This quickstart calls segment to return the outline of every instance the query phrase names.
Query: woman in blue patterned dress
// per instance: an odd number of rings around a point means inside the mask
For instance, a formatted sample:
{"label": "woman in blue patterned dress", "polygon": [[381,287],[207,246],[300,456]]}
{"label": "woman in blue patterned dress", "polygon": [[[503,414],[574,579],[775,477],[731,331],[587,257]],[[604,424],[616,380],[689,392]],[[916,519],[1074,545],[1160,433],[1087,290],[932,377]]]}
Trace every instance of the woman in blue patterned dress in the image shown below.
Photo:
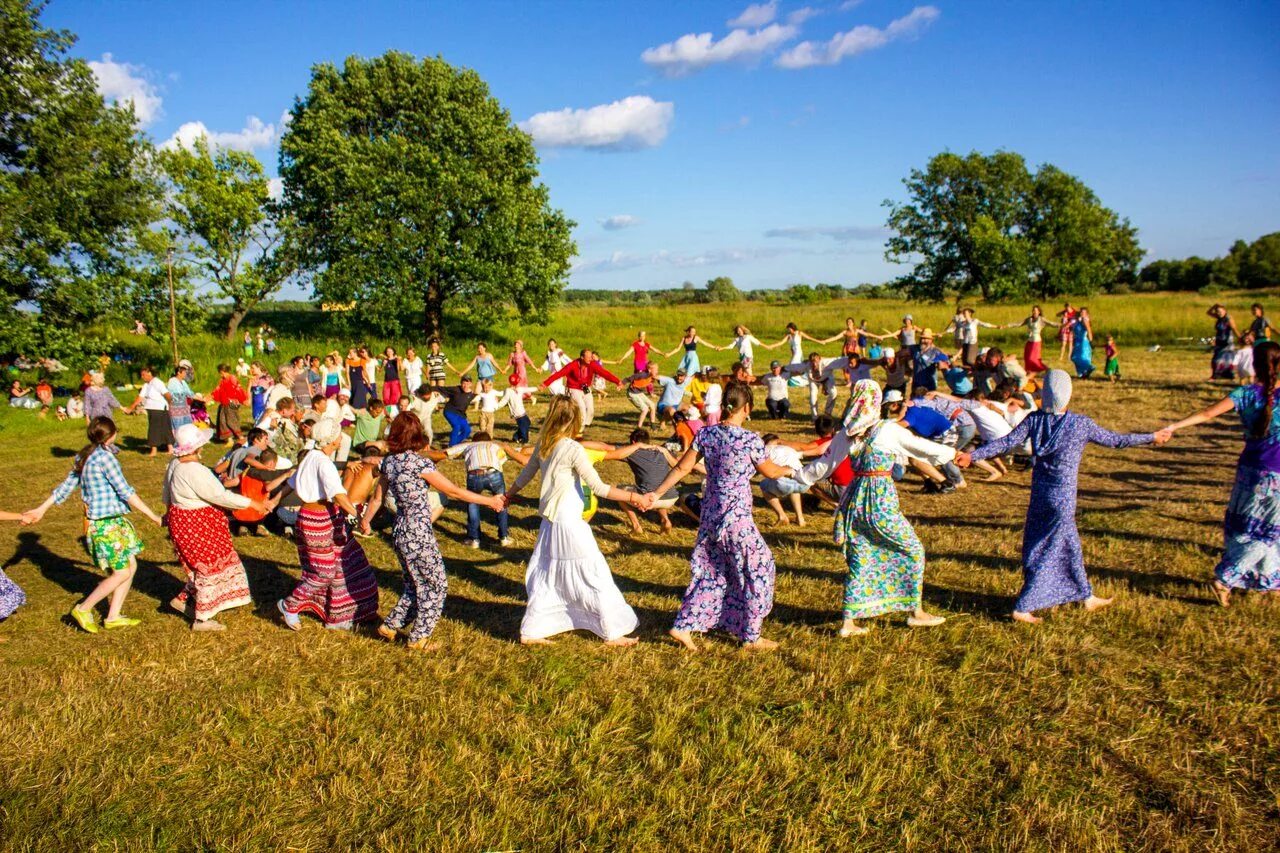
{"label": "woman in blue patterned dress", "polygon": [[432,527],[429,486],[450,497],[500,510],[504,507],[502,496],[484,496],[461,488],[435,469],[434,464],[420,453],[428,442],[420,419],[411,412],[401,412],[392,423],[388,440],[388,454],[382,462],[382,480],[396,504],[393,544],[403,570],[404,593],[378,629],[379,636],[394,642],[398,631],[411,623],[407,648],[424,651],[434,650],[438,645],[429,641],[442,612],[447,586],[444,564]]}
{"label": "woman in blue patterned dress", "polygon": [[1033,624],[1041,621],[1034,611],[1081,600],[1089,612],[1109,605],[1112,600],[1095,596],[1085,571],[1080,540],[1075,521],[1079,467],[1086,446],[1091,443],[1113,448],[1124,448],[1152,443],[1163,444],[1172,435],[1168,429],[1155,433],[1116,434],[1102,428],[1085,415],[1066,412],[1072,390],[1071,378],[1062,370],[1052,369],[1045,373],[1041,410],[1033,411],[1005,437],[985,444],[971,454],[959,453],[956,463],[965,468],[969,463],[1005,454],[1030,440],[1034,461],[1030,499],[1024,529],[1022,553],[1024,584],[1011,614],[1015,620]]}
{"label": "woman in blue patterned dress", "polygon": [[1215,569],[1213,590],[1220,604],[1227,607],[1233,589],[1280,592],[1280,408],[1276,405],[1280,392],[1280,343],[1265,341],[1254,348],[1254,362],[1258,383],[1235,388],[1227,397],[1202,411],[1171,425],[1171,431],[1202,423],[1234,410],[1245,428],[1245,446],[1239,458],[1236,477],[1224,519],[1224,554]]}
{"label": "woman in blue patterned dress", "polygon": [[[913,628],[941,625],[945,618],[927,613],[922,606],[925,549],[900,508],[892,474],[895,461],[906,455],[939,467],[955,459],[954,449],[917,436],[892,418],[881,419],[881,389],[874,380],[861,380],[854,384],[843,426],[822,457],[807,466],[796,479],[808,485],[825,478],[847,457],[850,461],[854,479],[845,490],[837,511],[837,541],[842,541],[848,569],[844,590],[842,638],[867,633],[868,629],[857,621],[893,612],[912,611],[906,622]],[[891,415],[901,411],[906,405],[900,400],[891,404]]]}
{"label": "woman in blue patterned dress", "polygon": [[752,391],[738,380],[727,383],[723,400],[724,417],[719,424],[703,428],[664,482],[648,497],[653,500],[669,491],[694,468],[699,456],[703,456],[707,472],[698,533],[691,559],[692,577],[670,635],[690,651],[698,650],[691,634],[721,628],[740,640],[748,650],[773,650],[779,644],[761,636],[762,623],[772,608],[776,569],[773,556],[753,520],[751,478],[757,472],[771,479],[794,473],[767,460],[761,436],[742,428],[751,410]]}
{"label": "woman in blue patterned dress", "polygon": [[1078,378],[1088,378],[1096,369],[1092,362],[1092,330],[1091,321],[1087,308],[1081,307],[1074,322],[1071,360],[1076,369]]}

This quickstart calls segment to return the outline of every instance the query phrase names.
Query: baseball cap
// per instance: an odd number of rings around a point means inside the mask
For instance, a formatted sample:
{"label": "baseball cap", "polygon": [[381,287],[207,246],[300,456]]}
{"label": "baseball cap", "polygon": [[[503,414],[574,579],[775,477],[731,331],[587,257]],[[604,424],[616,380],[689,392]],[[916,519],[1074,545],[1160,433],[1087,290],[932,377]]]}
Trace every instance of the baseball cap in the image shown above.
{"label": "baseball cap", "polygon": [[884,403],[890,403],[901,402],[904,398],[902,392],[897,389],[892,389],[884,393],[883,400]]}
{"label": "baseball cap", "polygon": [[782,366],[780,360],[772,360],[770,364],[770,369],[778,368]]}

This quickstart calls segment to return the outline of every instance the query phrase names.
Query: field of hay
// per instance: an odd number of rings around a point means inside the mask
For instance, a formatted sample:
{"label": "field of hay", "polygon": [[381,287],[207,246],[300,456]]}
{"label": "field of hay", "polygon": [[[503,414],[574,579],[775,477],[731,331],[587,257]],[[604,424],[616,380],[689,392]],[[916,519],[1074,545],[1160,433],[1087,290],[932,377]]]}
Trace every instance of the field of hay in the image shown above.
{"label": "field of hay", "polygon": [[[239,538],[257,604],[225,615],[226,633],[196,634],[163,606],[181,584],[164,532],[138,521],[148,546],[126,612],[145,620],[137,629],[89,636],[69,625],[64,614],[99,578],[78,542],[78,498],[33,527],[0,526],[0,560],[30,602],[0,628],[0,849],[559,849],[1272,849],[1280,830],[1280,600],[1242,596],[1224,611],[1205,586],[1220,547],[1220,523],[1240,443],[1238,429],[1225,421],[1177,435],[1167,447],[1089,451],[1083,467],[1079,520],[1094,585],[1117,603],[1096,615],[1065,607],[1034,627],[1009,622],[1030,475],[1021,472],[947,496],[920,495],[918,479],[900,485],[904,507],[927,548],[926,607],[949,618],[939,629],[911,630],[898,618],[880,618],[869,636],[842,640],[835,636],[844,568],[830,538],[830,514],[815,510],[806,529],[773,527],[761,502],[756,517],[777,558],[777,600],[765,634],[783,644],[775,654],[753,656],[714,636],[697,656],[683,653],[664,637],[686,583],[694,528],[682,518],[668,537],[651,524],[634,540],[621,513],[606,505],[592,522],[596,536],[641,624],[639,647],[609,650],[590,636],[569,635],[547,649],[518,646],[524,567],[538,525],[532,500],[513,509],[514,547],[500,550],[490,536],[480,551],[464,548],[465,512],[451,506],[437,527],[451,582],[436,653],[419,656],[366,635],[335,634],[307,619],[297,635],[280,627],[273,606],[299,575],[293,544],[277,539]],[[1115,430],[1149,430],[1221,397],[1228,388],[1205,382],[1207,355],[1171,344],[1207,329],[1207,298],[1161,296],[1099,302],[1095,322],[1103,334],[1123,313],[1124,383],[1079,382],[1072,406]],[[717,344],[738,321],[770,341],[794,315],[805,329],[832,335],[848,313],[886,325],[902,306],[850,302],[791,311],[760,306],[565,311],[550,331],[570,350],[594,337],[609,358],[621,352],[635,327],[647,327],[665,348],[691,319]],[[0,509],[34,506],[62,478],[83,438],[81,428],[0,410]],[[132,417],[123,425],[124,471],[155,507],[164,463],[138,454],[146,424]],[[386,612],[400,591],[400,574],[386,539],[366,540]],[[612,393],[590,437],[621,442],[634,420],[626,401]],[[989,322],[1020,319],[1019,309],[981,308]],[[950,316],[945,307],[914,311],[937,327]],[[605,481],[629,482],[622,464],[604,463]],[[800,438],[809,427],[799,415],[778,432]],[[1148,334],[1166,340],[1166,351],[1147,353]]]}

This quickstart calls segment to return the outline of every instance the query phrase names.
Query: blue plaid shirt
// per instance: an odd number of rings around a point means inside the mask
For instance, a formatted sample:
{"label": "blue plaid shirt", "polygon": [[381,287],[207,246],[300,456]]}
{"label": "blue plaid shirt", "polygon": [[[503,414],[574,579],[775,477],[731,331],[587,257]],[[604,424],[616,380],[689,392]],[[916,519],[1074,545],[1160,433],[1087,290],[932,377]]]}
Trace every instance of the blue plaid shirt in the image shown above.
{"label": "blue plaid shirt", "polygon": [[53,492],[54,501],[59,504],[67,500],[78,485],[87,509],[87,518],[94,520],[129,514],[130,510],[127,500],[137,492],[126,480],[118,460],[110,451],[100,448],[91,451],[79,475],[73,468],[66,478]]}

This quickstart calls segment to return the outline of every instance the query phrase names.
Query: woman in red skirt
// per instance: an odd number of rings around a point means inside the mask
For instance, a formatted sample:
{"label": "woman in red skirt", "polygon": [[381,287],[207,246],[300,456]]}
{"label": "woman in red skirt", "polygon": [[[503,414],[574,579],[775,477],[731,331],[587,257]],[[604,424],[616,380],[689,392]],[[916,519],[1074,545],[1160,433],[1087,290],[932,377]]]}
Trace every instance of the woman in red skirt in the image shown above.
{"label": "woman in red skirt", "polygon": [[1046,326],[1058,328],[1061,324],[1050,321],[1044,318],[1040,306],[1036,305],[1032,307],[1030,315],[1020,323],[1007,325],[1005,328],[1027,327],[1027,338],[1024,348],[1024,355],[1023,362],[1028,373],[1041,373],[1048,369],[1043,361],[1042,346],[1043,331]]}
{"label": "woman in red skirt", "polygon": [[263,504],[227,490],[200,460],[200,449],[211,439],[211,431],[188,424],[177,428],[171,453],[175,457],[167,469],[161,498],[167,508],[167,523],[172,544],[187,574],[187,582],[183,589],[169,604],[176,610],[192,618],[192,629],[198,631],[220,631],[226,627],[214,618],[224,610],[250,604],[251,598],[245,569],[233,546],[225,509],[268,508]]}
{"label": "woman in red skirt", "polygon": [[302,572],[301,580],[292,593],[277,604],[286,626],[293,630],[301,629],[300,613],[311,612],[331,629],[346,630],[359,623],[377,620],[378,591],[375,575],[358,540],[352,536],[350,519],[357,515],[357,510],[348,497],[336,467],[327,453],[339,443],[342,433],[336,421],[325,419],[315,424],[312,434],[314,448],[302,454],[292,482],[302,502],[295,525],[295,536]]}

